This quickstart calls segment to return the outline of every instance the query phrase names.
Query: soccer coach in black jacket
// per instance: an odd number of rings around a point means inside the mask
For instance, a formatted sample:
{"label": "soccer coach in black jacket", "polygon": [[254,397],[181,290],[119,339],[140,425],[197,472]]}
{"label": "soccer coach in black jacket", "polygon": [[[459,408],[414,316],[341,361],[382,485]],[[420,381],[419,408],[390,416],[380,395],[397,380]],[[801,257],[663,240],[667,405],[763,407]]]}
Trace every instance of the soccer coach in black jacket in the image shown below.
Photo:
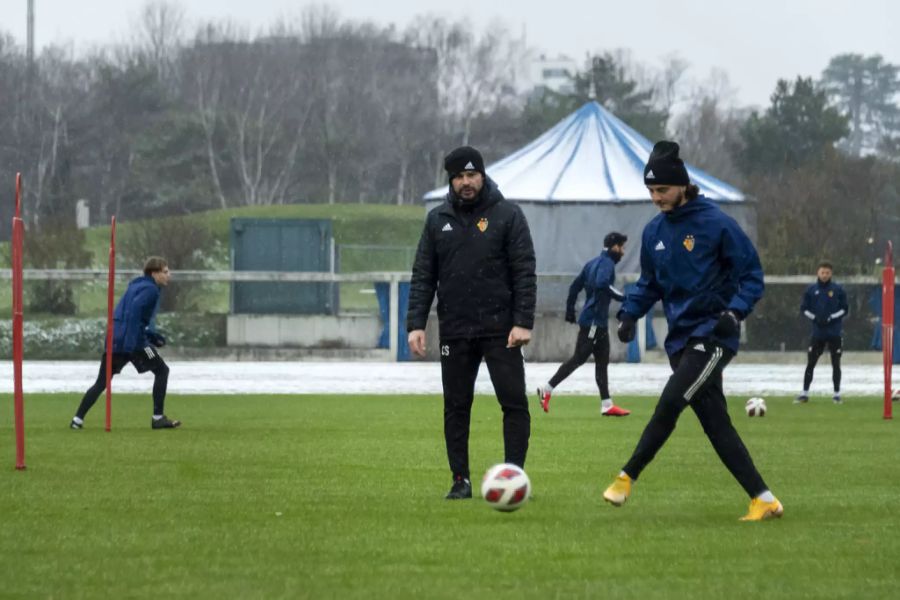
{"label": "soccer coach in black jacket", "polygon": [[444,407],[444,431],[449,464],[454,482],[446,499],[471,498],[471,488],[468,454],[468,441],[475,382],[481,360],[485,360],[503,415],[505,462],[524,466],[530,434],[530,419],[525,388],[524,362],[521,347],[529,342],[533,326],[536,294],[535,254],[528,224],[520,208],[504,199],[496,185],[485,173],[483,159],[476,149],[464,145],[445,156],[444,165],[449,175],[450,187],[446,201],[428,213],[413,266],[407,320],[410,348],[419,356],[425,356],[425,326],[433,299],[437,292]]}

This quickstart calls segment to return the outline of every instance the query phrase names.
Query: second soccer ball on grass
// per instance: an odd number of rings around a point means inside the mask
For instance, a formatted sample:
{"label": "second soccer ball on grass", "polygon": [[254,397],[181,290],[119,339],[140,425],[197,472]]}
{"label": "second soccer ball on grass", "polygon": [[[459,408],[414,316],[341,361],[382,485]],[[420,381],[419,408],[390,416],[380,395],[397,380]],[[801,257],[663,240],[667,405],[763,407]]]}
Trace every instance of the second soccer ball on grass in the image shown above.
{"label": "second soccer ball on grass", "polygon": [[752,397],[746,401],[745,410],[748,416],[752,417],[757,416],[761,417],[766,415],[767,410],[765,400],[759,397]]}

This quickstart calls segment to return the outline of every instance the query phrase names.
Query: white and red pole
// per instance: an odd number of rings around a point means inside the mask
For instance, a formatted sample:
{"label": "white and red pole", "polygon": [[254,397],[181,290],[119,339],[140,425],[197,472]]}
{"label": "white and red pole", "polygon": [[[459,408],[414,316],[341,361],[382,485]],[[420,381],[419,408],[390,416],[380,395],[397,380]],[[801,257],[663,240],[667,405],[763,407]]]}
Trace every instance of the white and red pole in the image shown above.
{"label": "white and red pole", "polygon": [[894,291],[895,270],[893,264],[893,254],[892,243],[888,240],[885,257],[885,266],[883,271],[882,308],[882,343],[884,367],[884,419],[892,419],[892,375],[893,353],[894,305],[895,300]]}
{"label": "white and red pole", "polygon": [[111,429],[112,388],[111,390],[114,325],[113,317],[115,294],[115,247],[116,217],[112,215],[111,226],[111,233],[109,251],[109,259],[107,309],[107,325],[106,348],[105,361],[106,359],[106,412],[105,429],[108,433]]}
{"label": "white and red pole", "polygon": [[21,173],[17,173],[15,188],[15,215],[12,221],[12,275],[13,349],[14,405],[14,421],[16,445],[16,460],[15,469],[20,470],[25,470],[24,409],[22,363],[23,359],[23,268],[22,261],[24,234],[24,226],[21,216]]}

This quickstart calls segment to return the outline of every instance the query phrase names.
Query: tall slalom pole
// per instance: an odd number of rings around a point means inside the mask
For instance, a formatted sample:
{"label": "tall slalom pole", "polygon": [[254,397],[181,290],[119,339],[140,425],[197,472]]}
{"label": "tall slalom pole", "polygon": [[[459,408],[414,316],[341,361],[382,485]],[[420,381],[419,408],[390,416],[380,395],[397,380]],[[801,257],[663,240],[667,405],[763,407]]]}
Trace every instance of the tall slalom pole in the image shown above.
{"label": "tall slalom pole", "polygon": [[883,270],[882,309],[882,343],[884,366],[884,419],[892,419],[892,375],[893,353],[894,305],[894,288],[895,270],[893,264],[893,253],[892,242],[888,241],[885,256],[885,266]]}
{"label": "tall slalom pole", "polygon": [[114,325],[113,315],[115,292],[115,247],[116,217],[112,215],[111,226],[111,232],[109,252],[109,257],[107,319],[106,354],[105,353],[106,367],[106,414],[105,429],[108,433],[111,429],[112,388],[111,390]]}
{"label": "tall slalom pole", "polygon": [[16,204],[15,213],[12,222],[12,287],[13,297],[12,301],[13,317],[13,366],[14,388],[14,421],[16,444],[16,460],[15,469],[20,470],[25,470],[24,411],[22,363],[23,359],[23,278],[22,261],[24,234],[24,224],[20,217],[21,195],[21,174],[17,172],[16,181],[15,200]]}

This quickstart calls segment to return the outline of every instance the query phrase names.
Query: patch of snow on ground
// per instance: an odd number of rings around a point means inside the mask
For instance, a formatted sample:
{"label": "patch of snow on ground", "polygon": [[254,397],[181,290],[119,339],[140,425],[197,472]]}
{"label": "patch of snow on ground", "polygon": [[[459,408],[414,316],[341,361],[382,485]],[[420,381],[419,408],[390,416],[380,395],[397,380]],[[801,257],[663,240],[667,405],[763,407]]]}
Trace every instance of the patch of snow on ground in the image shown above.
{"label": "patch of snow on ground", "polygon": [[[170,363],[169,392],[175,394],[238,394],[261,393],[293,394],[441,394],[440,363],[304,362],[217,362],[179,361]],[[801,389],[804,364],[734,364],[727,367],[725,373],[725,388],[728,395],[794,395]],[[23,369],[25,393],[56,392],[83,393],[97,377],[99,363],[83,361],[25,361]],[[615,363],[608,367],[611,395],[658,395],[671,372],[667,365]],[[883,391],[883,373],[880,365],[845,365],[843,369],[842,393],[846,396],[859,395],[881,395]],[[593,364],[586,364],[556,389],[558,394],[597,395]],[[130,365],[113,380],[113,391],[151,393],[152,374],[138,375]],[[558,363],[527,363],[526,367],[527,391],[532,396],[537,385],[546,382],[558,367]],[[831,397],[831,366],[826,364],[818,366],[811,393]],[[11,393],[13,389],[11,361],[0,363],[0,393]],[[476,393],[492,395],[493,391],[486,368],[483,364],[476,382]]]}

